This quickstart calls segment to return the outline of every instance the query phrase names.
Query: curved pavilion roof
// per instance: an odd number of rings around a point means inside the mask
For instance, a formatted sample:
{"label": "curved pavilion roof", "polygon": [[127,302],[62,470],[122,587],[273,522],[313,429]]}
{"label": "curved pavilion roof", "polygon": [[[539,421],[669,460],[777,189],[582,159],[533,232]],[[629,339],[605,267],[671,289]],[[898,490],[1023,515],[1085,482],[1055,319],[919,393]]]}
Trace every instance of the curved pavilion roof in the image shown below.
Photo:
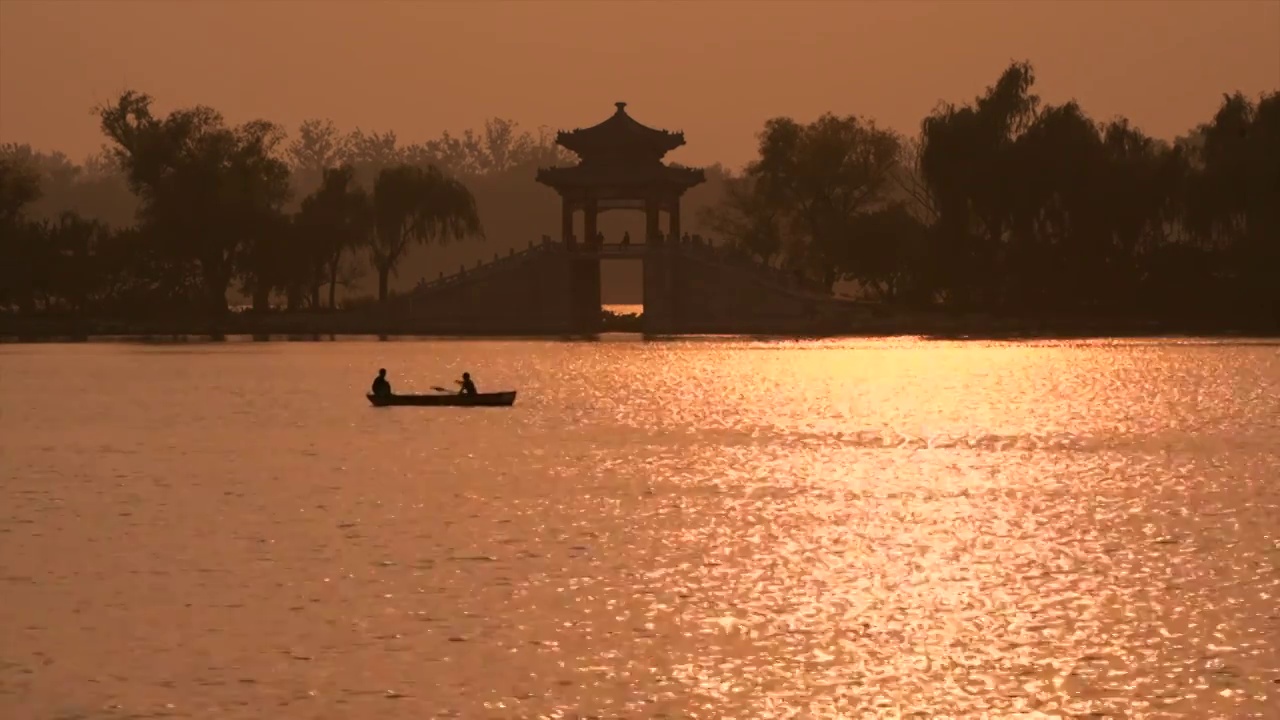
{"label": "curved pavilion roof", "polygon": [[536,180],[561,192],[575,195],[587,192],[597,197],[640,197],[652,191],[682,193],[689,188],[706,181],[703,169],[663,164],[662,156],[685,143],[683,133],[658,130],[639,123],[625,112],[626,102],[617,102],[615,114],[595,126],[557,133],[557,143],[578,155],[582,162],[570,167],[539,168]]}
{"label": "curved pavilion roof", "polygon": [[584,158],[603,150],[607,152],[623,147],[648,150],[656,153],[659,157],[685,144],[683,133],[655,129],[638,122],[625,112],[626,102],[616,102],[616,112],[605,120],[591,127],[557,132],[557,143]]}
{"label": "curved pavilion roof", "polygon": [[563,192],[576,189],[589,188],[630,196],[639,194],[646,188],[662,188],[682,192],[705,181],[705,174],[703,169],[660,165],[635,168],[596,167],[580,165],[569,167],[539,168],[535,180]]}
{"label": "curved pavilion roof", "polygon": [[614,102],[618,109],[609,118],[594,126],[558,133],[555,142],[579,156],[580,162],[567,168],[539,168],[536,180],[553,188],[567,198],[590,196],[598,200],[617,199],[634,199],[654,194],[679,196],[691,187],[708,180],[702,169],[663,164],[662,156],[685,144],[685,133],[664,131],[645,126],[626,113],[626,102]]}

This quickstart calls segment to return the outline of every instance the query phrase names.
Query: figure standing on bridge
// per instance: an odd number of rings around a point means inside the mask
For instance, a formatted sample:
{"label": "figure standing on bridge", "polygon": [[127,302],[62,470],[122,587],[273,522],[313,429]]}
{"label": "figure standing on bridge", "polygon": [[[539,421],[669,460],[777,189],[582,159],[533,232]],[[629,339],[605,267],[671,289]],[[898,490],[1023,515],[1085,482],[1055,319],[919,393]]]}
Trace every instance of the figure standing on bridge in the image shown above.
{"label": "figure standing on bridge", "polygon": [[629,246],[631,242],[629,232],[625,231],[621,243],[624,246]]}

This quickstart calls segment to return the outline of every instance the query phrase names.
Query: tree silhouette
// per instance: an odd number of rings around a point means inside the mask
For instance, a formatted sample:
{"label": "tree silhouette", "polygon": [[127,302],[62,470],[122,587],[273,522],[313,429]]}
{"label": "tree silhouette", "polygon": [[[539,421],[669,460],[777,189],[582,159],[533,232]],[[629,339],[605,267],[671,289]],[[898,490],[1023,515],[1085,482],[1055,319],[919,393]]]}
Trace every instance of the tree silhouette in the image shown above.
{"label": "tree silhouette", "polygon": [[0,306],[18,305],[23,311],[31,311],[31,263],[36,261],[36,239],[25,221],[24,209],[40,197],[39,175],[11,152],[0,153]]}
{"label": "tree silhouette", "polygon": [[935,250],[939,255],[939,267],[944,269],[943,290],[951,302],[960,306],[991,303],[993,289],[985,279],[998,271],[999,255],[1010,227],[1010,196],[1018,189],[1013,179],[1012,144],[1035,119],[1040,99],[1029,91],[1034,83],[1034,73],[1029,63],[1013,63],[990,88],[971,105],[961,108],[945,104],[922,122],[920,169],[930,193],[937,203],[939,231]]}
{"label": "tree silhouette", "polygon": [[1280,320],[1280,284],[1276,281],[1280,260],[1280,92],[1266,94],[1255,104],[1241,94],[1227,95],[1211,122],[1198,129],[1199,142],[1189,149],[1196,172],[1188,187],[1188,213],[1191,227],[1202,247],[1218,251],[1218,275],[1223,284],[1222,293],[1241,305],[1253,308],[1260,316]]}
{"label": "tree silhouette", "polygon": [[231,129],[216,110],[202,106],[175,111],[164,117],[153,116],[150,96],[131,91],[98,110],[103,131],[115,144],[114,151],[142,203],[140,214],[155,239],[164,243],[167,256],[193,260],[199,268],[208,308],[218,313],[227,310],[226,291],[237,270],[244,270],[262,298],[269,292],[262,252],[248,253],[249,267],[239,265],[253,243],[269,242],[269,234],[278,228],[277,216],[288,195],[288,167],[274,155],[284,135],[278,127],[266,121],[253,121]]}
{"label": "tree silhouette", "polygon": [[373,202],[373,233],[370,249],[372,264],[378,275],[378,301],[385,301],[389,293],[388,282],[411,243],[445,242],[483,234],[474,197],[460,182],[448,177],[433,167],[424,168],[406,165],[399,165],[380,172],[374,185]]}
{"label": "tree silhouette", "polygon": [[65,212],[54,222],[46,222],[41,229],[45,236],[51,262],[48,272],[48,290],[50,295],[63,300],[71,312],[83,312],[89,304],[103,299],[105,273],[98,255],[101,245],[110,238],[111,232],[106,225],[94,219],[86,219],[72,212]]}
{"label": "tree silhouette", "polygon": [[303,200],[297,221],[300,231],[306,238],[311,251],[308,255],[315,258],[313,306],[319,306],[318,290],[322,280],[327,282],[329,291],[328,306],[332,309],[336,307],[336,290],[344,260],[348,255],[369,242],[372,230],[373,208],[368,194],[356,185],[354,169],[350,165],[325,170],[320,188]]}
{"label": "tree silhouette", "polygon": [[929,230],[904,202],[894,202],[886,206],[850,218],[846,233],[855,240],[838,245],[843,255],[834,258],[838,267],[843,268],[842,277],[855,280],[874,298],[886,302],[908,300],[914,304],[927,304],[932,298],[927,262]]}
{"label": "tree silhouette", "polygon": [[784,246],[784,230],[785,214],[776,203],[769,202],[758,193],[759,184],[753,176],[726,177],[724,184],[724,196],[720,203],[705,208],[701,215],[704,223],[711,231],[729,239],[734,247],[766,265],[772,265]]}
{"label": "tree silhouette", "polygon": [[92,218],[113,226],[124,226],[132,223],[136,212],[137,202],[130,190],[121,168],[105,152],[91,155],[78,165],[60,152],[40,152],[24,144],[0,144],[0,155],[36,174],[40,188],[40,197],[31,202],[24,212],[33,220],[56,220],[65,212],[70,211],[87,218]]}
{"label": "tree silhouette", "polygon": [[[862,118],[825,115],[808,124],[777,117],[764,125],[757,159],[740,175],[708,167],[708,183],[690,192],[686,209],[708,227],[745,255],[810,274],[826,283],[855,280],[863,296],[889,303],[929,304],[1038,318],[1157,318],[1195,327],[1280,328],[1280,93],[1226,95],[1212,118],[1171,143],[1150,137],[1121,117],[1097,123],[1077,103],[1041,104],[1029,62],[1009,65],[991,86],[965,105],[940,104],[921,124],[919,138],[906,141]],[[321,288],[328,285],[328,306],[337,305],[336,286],[348,283],[353,261],[366,247],[384,300],[393,276],[424,261],[413,246],[490,233],[522,247],[530,228],[558,223],[556,198],[529,180],[533,168],[570,159],[546,129],[525,133],[512,121],[493,117],[482,128],[402,147],[394,132],[341,132],[329,121],[307,120],[286,147],[281,129],[261,120],[234,127],[203,105],[157,116],[147,95],[129,91],[96,111],[110,146],[78,165],[61,154],[14,144],[0,146],[0,311],[188,315],[201,308],[224,312],[232,282],[262,311],[283,290],[290,309],[321,306]],[[293,189],[300,199],[292,218],[282,213]]]}
{"label": "tree silhouette", "polygon": [[855,216],[883,204],[899,157],[901,142],[895,134],[859,118],[825,115],[807,126],[786,118],[777,118],[767,122],[760,141],[760,157],[748,167],[748,173],[756,182],[756,197],[783,212],[794,236],[803,242],[793,251],[801,265],[818,274],[827,289],[849,269],[840,265],[840,258],[849,256],[845,244],[856,241],[849,233]]}
{"label": "tree silhouette", "polygon": [[41,197],[40,177],[35,169],[24,163],[13,151],[16,146],[7,146],[0,149],[0,222],[0,226],[9,229],[17,222],[27,206]]}
{"label": "tree silhouette", "polygon": [[284,152],[293,172],[291,183],[296,197],[301,197],[311,192],[319,186],[326,170],[339,166],[348,153],[349,137],[342,135],[332,120],[310,119],[301,123],[295,138],[289,142]]}
{"label": "tree silhouette", "polygon": [[357,183],[370,192],[378,176],[383,170],[405,163],[405,151],[398,143],[397,134],[393,131],[380,133],[376,131],[366,132],[358,128],[348,134],[343,141],[343,151],[340,156],[340,163],[352,166]]}
{"label": "tree silhouette", "polygon": [[449,175],[467,180],[483,176],[493,177],[517,170],[526,170],[539,165],[551,165],[573,161],[571,154],[556,144],[552,133],[543,127],[537,134],[519,130],[519,124],[512,120],[497,117],[486,120],[480,131],[468,129],[458,137],[446,131],[439,138],[405,148],[403,156],[406,163],[421,166],[434,165]]}

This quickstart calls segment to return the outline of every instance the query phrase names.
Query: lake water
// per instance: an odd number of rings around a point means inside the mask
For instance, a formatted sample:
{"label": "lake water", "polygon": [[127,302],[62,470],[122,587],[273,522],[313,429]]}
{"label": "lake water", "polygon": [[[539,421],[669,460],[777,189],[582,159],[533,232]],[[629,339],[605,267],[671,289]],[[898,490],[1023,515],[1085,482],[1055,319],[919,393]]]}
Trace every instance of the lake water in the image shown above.
{"label": "lake water", "polygon": [[603,304],[602,309],[606,311],[611,312],[617,315],[641,315],[643,312],[643,304]]}
{"label": "lake water", "polygon": [[[429,341],[279,343],[0,345],[0,717],[19,719],[156,717],[233,718],[718,718],[975,717],[1278,718],[1280,709],[1280,345],[1262,342],[1154,341],[1009,343],[885,341],[764,342],[708,340],[662,343],[620,339],[596,343]],[[481,388],[521,391],[513,409],[370,408],[362,394],[381,365],[398,391],[428,391],[470,369]]]}

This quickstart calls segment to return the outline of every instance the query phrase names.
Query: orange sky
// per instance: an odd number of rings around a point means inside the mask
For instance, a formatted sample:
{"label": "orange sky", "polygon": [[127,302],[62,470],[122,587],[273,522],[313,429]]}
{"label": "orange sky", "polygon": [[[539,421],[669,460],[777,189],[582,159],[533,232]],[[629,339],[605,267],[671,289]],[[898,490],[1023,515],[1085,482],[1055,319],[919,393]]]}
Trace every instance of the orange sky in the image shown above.
{"label": "orange sky", "polygon": [[1212,115],[1224,91],[1280,90],[1280,0],[1156,1],[854,2],[459,2],[145,1],[0,0],[0,141],[19,141],[81,157],[102,143],[90,107],[129,87],[149,92],[163,109],[198,103],[213,105],[235,122],[261,116],[293,127],[305,117],[328,117],[344,128],[394,129],[404,141],[417,141],[478,125],[493,115],[512,118],[527,127],[573,128],[603,120],[622,99],[637,120],[685,133],[690,144],[670,157],[681,162],[742,164],[751,158],[763,120],[781,114],[808,120],[825,111],[863,114],[904,132],[915,133],[920,120],[939,100],[966,101],[978,93],[1013,59],[1030,59],[1038,71],[1040,95],[1051,102],[1075,98],[1098,120],[1123,113],[1149,133],[1170,138]]}

